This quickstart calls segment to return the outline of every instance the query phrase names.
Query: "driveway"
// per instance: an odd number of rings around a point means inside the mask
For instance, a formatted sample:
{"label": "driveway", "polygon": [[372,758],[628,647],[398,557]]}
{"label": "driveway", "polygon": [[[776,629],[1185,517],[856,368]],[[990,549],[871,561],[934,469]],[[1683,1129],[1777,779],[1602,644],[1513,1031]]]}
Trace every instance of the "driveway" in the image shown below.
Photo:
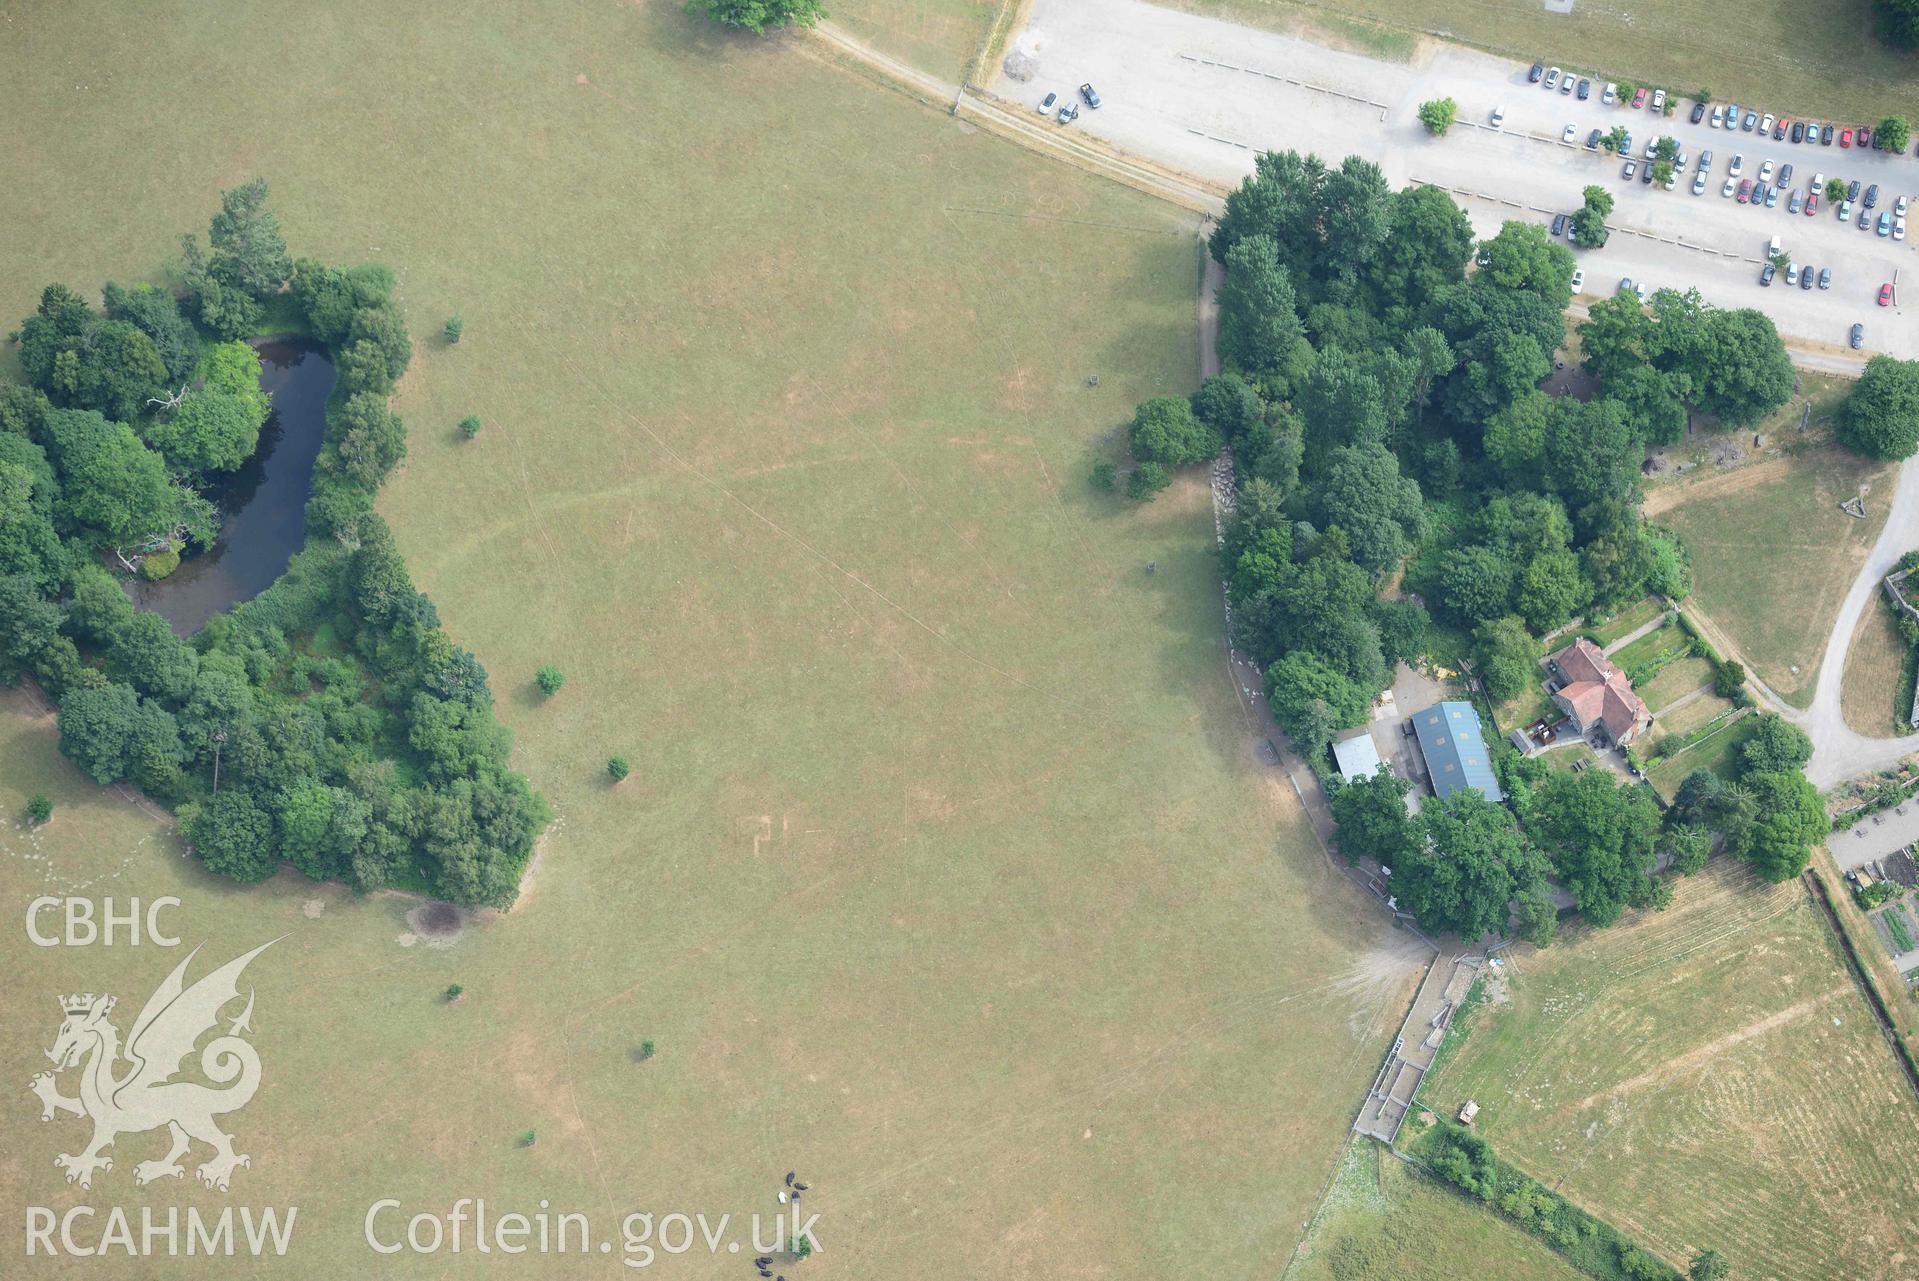
{"label": "driveway", "polygon": [[[1744,176],[1755,176],[1766,158],[1795,165],[1794,185],[1803,189],[1816,172],[1881,184],[1880,208],[1889,208],[1898,194],[1919,192],[1919,161],[1867,151],[1756,141],[1758,137],[1601,105],[1598,85],[1586,103],[1526,83],[1526,68],[1470,50],[1431,45],[1416,64],[1393,63],[1132,0],[1036,0],[1029,25],[1014,42],[1037,58],[1039,73],[1027,84],[997,79],[994,92],[1022,101],[1093,82],[1105,102],[1072,125],[1131,152],[1213,180],[1234,183],[1250,172],[1259,150],[1296,148],[1334,159],[1356,153],[1378,162],[1391,183],[1427,182],[1453,191],[1483,237],[1508,219],[1539,219],[1577,207],[1586,184],[1601,184],[1615,195],[1614,234],[1606,248],[1578,252],[1587,296],[1610,295],[1624,276],[1658,287],[1695,288],[1718,306],[1753,306],[1768,314],[1796,347],[1824,352],[1833,368],[1857,369],[1845,345],[1851,324],[1865,323],[1868,350],[1919,358],[1919,333],[1902,323],[1902,309],[1876,306],[1877,289],[1914,263],[1912,246],[1839,224],[1828,209],[1812,218],[1738,204],[1718,195],[1733,152],[1744,153]],[[1589,130],[1618,123],[1633,133],[1636,152],[1654,132],[1674,134],[1694,162],[1706,148],[1715,153],[1707,195],[1694,197],[1685,181],[1673,193],[1619,180],[1620,161],[1582,145]],[[1767,240],[1776,233],[1794,260],[1834,271],[1830,291],[1758,286]],[[1450,95],[1459,105],[1459,122],[1446,138],[1431,139],[1415,117],[1419,102]],[[1507,108],[1504,129],[1484,127],[1498,104]],[[1566,124],[1576,125],[1576,145],[1558,141]]]}

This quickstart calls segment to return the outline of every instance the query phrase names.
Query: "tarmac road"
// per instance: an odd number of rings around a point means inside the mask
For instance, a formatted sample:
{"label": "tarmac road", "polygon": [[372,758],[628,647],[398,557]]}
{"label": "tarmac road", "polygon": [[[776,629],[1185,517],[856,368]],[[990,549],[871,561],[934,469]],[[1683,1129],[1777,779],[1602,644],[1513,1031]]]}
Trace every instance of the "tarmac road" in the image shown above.
{"label": "tarmac road", "polygon": [[[1919,195],[1919,158],[1767,140],[1686,122],[1686,108],[1670,119],[1601,103],[1599,83],[1586,103],[1527,83],[1525,67],[1455,46],[1430,46],[1413,65],[1389,62],[1131,0],[1036,0],[1029,25],[1013,42],[1036,57],[1040,72],[1027,84],[997,77],[992,91],[1008,99],[1036,103],[1050,90],[1070,99],[1083,81],[1095,84],[1105,103],[1062,129],[1085,131],[1129,151],[1217,181],[1236,182],[1251,171],[1256,151],[1289,148],[1314,151],[1333,161],[1355,153],[1379,163],[1392,185],[1427,181],[1450,189],[1485,237],[1507,219],[1539,219],[1578,207],[1586,184],[1602,185],[1615,195],[1611,241],[1599,250],[1577,250],[1587,298],[1610,295],[1624,276],[1656,287],[1695,288],[1716,306],[1760,308],[1799,352],[1823,353],[1826,367],[1849,370],[1874,351],[1919,358],[1919,332],[1903,323],[1903,308],[1876,306],[1878,289],[1915,262],[1913,245],[1840,224],[1825,205],[1814,217],[1740,204],[1719,194],[1733,153],[1744,153],[1743,177],[1756,177],[1764,159],[1795,165],[1794,186],[1804,189],[1816,172],[1881,185],[1880,208],[1889,209],[1898,194]],[[1583,146],[1588,132],[1618,123],[1633,133],[1635,154],[1655,131],[1675,135],[1693,163],[1674,192],[1620,180],[1621,160]],[[1757,284],[1768,241],[1776,233],[1795,262],[1833,269],[1833,287],[1824,291]],[[1444,138],[1430,138],[1415,117],[1420,102],[1450,95],[1459,105],[1458,123]],[[1704,149],[1715,152],[1706,194],[1691,195],[1691,172]],[[1864,353],[1845,349],[1854,322],[1867,326]],[[1493,107],[1505,106],[1504,128],[1487,126]],[[1559,141],[1568,123],[1577,126],[1574,145]]]}

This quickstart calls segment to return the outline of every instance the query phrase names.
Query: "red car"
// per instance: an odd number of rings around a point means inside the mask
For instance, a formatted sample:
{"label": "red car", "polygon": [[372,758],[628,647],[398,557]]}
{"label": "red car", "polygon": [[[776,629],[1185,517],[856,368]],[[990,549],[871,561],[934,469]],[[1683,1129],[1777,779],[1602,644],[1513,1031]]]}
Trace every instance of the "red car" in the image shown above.
{"label": "red car", "polygon": [[1807,198],[1805,212],[1807,216],[1811,216],[1818,210],[1820,199],[1818,192],[1809,192]]}
{"label": "red car", "polygon": [[1871,139],[1871,132],[1869,127],[1863,126],[1857,128],[1856,133],[1856,139],[1857,145],[1861,148],[1865,148],[1869,147]]}
{"label": "red car", "polygon": [[1636,89],[1631,105],[1635,110],[1643,107],[1648,95],[1647,91],[1643,86]]}
{"label": "red car", "polygon": [[1842,130],[1839,137],[1839,146],[1843,148],[1847,148],[1851,147],[1854,133],[1853,129],[1849,127]]}
{"label": "red car", "polygon": [[1754,183],[1752,179],[1742,179],[1737,191],[1737,201],[1741,204],[1746,204],[1750,202]]}
{"label": "red car", "polygon": [[1893,296],[1893,285],[1889,282],[1882,285],[1878,295],[1878,305],[1882,307],[1890,306]]}

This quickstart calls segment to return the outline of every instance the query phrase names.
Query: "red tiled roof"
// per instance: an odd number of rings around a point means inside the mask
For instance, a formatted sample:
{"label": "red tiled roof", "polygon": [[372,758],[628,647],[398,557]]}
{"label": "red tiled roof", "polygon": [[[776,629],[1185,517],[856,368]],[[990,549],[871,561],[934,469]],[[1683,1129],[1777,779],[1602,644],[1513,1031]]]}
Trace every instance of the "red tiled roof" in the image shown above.
{"label": "red tiled roof", "polygon": [[1614,741],[1621,742],[1631,736],[1650,715],[1646,705],[1632,689],[1625,677],[1592,642],[1582,637],[1550,658],[1569,682],[1555,695],[1583,728],[1598,723],[1604,725]]}

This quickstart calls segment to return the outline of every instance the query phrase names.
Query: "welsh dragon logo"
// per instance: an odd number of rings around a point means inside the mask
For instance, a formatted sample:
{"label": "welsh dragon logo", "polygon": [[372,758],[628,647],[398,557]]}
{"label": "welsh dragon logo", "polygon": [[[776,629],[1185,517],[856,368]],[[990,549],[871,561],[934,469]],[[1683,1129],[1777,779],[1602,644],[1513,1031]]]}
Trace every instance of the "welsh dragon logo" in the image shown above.
{"label": "welsh dragon logo", "polygon": [[[90,1189],[94,1171],[111,1171],[114,1162],[102,1154],[120,1135],[167,1128],[172,1146],[163,1159],[140,1161],[133,1169],[137,1185],[185,1174],[180,1161],[195,1140],[213,1148],[212,1158],[197,1166],[196,1175],[206,1186],[225,1191],[235,1167],[250,1165],[250,1157],[235,1152],[231,1137],[216,1124],[215,1117],[236,1111],[252,1099],[260,1083],[260,1056],[242,1034],[249,1031],[254,1002],[250,988],[244,1010],[198,1052],[197,1068],[220,1089],[191,1080],[176,1080],[203,1034],[218,1029],[221,1009],[239,996],[238,981],[247,964],[278,939],[269,941],[187,986],[183,978],[198,948],[174,969],[143,1006],[122,1047],[118,1028],[108,1019],[117,998],[90,993],[61,998],[64,1019],[53,1047],[46,1052],[56,1068],[34,1075],[29,1086],[41,1101],[43,1122],[64,1111],[94,1121],[92,1140],[79,1155],[60,1154],[54,1163],[66,1172],[66,1181]],[[54,1076],[75,1067],[79,1073],[78,1098],[61,1095]]]}

